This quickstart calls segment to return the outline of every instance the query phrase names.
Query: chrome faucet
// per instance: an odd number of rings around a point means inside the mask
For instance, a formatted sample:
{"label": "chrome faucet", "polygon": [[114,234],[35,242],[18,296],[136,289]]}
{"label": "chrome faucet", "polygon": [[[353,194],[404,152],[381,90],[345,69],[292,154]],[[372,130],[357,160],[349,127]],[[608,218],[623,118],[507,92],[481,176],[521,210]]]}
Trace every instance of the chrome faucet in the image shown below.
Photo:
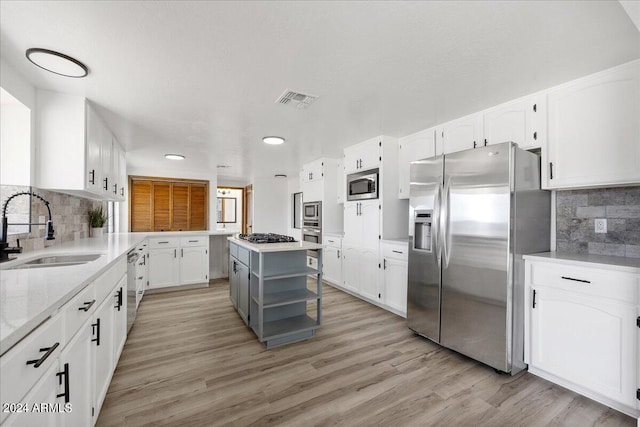
{"label": "chrome faucet", "polygon": [[[23,249],[20,245],[19,240],[17,240],[17,247],[9,247],[7,240],[8,225],[46,225],[46,233],[45,240],[55,240],[51,212],[48,201],[47,201],[42,197],[30,191],[28,192],[18,192],[9,197],[5,202],[2,209],[2,227],[0,237],[0,262],[2,262],[10,260],[9,254],[14,253],[21,253]],[[12,199],[22,195],[27,195],[32,196],[43,202],[47,209],[48,213],[48,220],[44,223],[13,223],[9,224],[6,214],[8,204]]]}

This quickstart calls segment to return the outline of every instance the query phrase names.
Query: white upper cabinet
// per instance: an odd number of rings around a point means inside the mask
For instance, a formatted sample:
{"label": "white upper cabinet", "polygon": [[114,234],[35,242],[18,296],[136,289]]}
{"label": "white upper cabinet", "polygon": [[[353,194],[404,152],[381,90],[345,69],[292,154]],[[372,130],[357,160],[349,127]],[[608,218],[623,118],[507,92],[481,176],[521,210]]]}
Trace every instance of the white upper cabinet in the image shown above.
{"label": "white upper cabinet", "polygon": [[348,174],[380,167],[381,157],[382,137],[376,137],[355,145],[348,147],[344,149],[345,159],[344,157],[345,174]]}
{"label": "white upper cabinet", "polygon": [[303,165],[303,169],[301,177],[303,182],[309,182],[323,179],[324,173],[324,163],[322,158],[317,160]]}
{"label": "white upper cabinet", "polygon": [[483,132],[482,145],[491,145],[511,141],[517,143],[519,148],[526,149],[539,148],[546,134],[546,99],[545,95],[535,95],[506,103],[485,111],[483,115]]}
{"label": "white upper cabinet", "polygon": [[483,145],[482,141],[483,137],[483,117],[481,113],[476,113],[446,123],[437,127],[437,137],[441,139],[441,145],[445,154],[474,148],[478,146]]}
{"label": "white upper cabinet", "polygon": [[337,167],[336,165],[337,171],[336,175],[337,193],[337,204],[344,203],[346,195],[346,179],[344,171],[344,158],[337,160]]}
{"label": "white upper cabinet", "polygon": [[118,150],[118,192],[117,197],[122,201],[126,200],[127,195],[128,181],[128,177],[126,167],[126,158],[125,153],[117,144],[115,145]]}
{"label": "white upper cabinet", "polygon": [[543,148],[543,188],[552,189],[637,184],[640,180],[640,61],[635,61],[551,89],[548,93],[548,139]]}
{"label": "white upper cabinet", "polygon": [[38,169],[36,175],[36,186],[40,188],[56,190],[73,194],[108,200],[124,200],[122,195],[115,196],[113,185],[118,178],[118,154],[113,155],[121,150],[111,132],[88,101],[83,97],[42,90],[37,90],[36,116]]}
{"label": "white upper cabinet", "polygon": [[398,168],[399,182],[398,197],[402,199],[409,199],[410,173],[410,162],[435,156],[435,128],[431,128],[408,136],[398,139],[398,146],[399,150],[398,159]]}

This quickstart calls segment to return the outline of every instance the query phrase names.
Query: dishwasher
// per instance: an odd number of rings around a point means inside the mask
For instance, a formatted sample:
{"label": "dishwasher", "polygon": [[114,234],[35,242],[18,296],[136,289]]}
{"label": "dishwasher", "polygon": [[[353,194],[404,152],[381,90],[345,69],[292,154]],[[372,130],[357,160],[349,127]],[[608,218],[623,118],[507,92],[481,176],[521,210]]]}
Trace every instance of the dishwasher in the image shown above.
{"label": "dishwasher", "polygon": [[137,262],[139,258],[139,254],[134,250],[129,252],[127,255],[127,332],[129,332],[135,319],[137,310],[136,297],[136,278]]}

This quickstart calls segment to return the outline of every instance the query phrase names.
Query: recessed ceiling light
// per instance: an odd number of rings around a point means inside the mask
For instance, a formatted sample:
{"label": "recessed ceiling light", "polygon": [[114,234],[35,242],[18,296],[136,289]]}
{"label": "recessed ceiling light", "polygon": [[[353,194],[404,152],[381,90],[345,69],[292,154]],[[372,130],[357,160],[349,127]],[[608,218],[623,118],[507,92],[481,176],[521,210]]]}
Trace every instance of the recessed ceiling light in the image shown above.
{"label": "recessed ceiling light", "polygon": [[287,178],[287,175],[285,174],[275,174],[274,177],[277,178]]}
{"label": "recessed ceiling light", "polygon": [[267,137],[263,137],[263,142],[267,144],[274,145],[279,145],[284,143],[284,138],[276,136],[265,136]]}
{"label": "recessed ceiling light", "polygon": [[55,74],[75,78],[81,78],[88,75],[88,67],[76,59],[62,53],[42,48],[31,48],[26,50],[26,56],[30,62],[39,67]]}
{"label": "recessed ceiling light", "polygon": [[232,166],[221,164],[216,166],[218,167],[216,168],[223,168],[221,169],[229,168]]}
{"label": "recessed ceiling light", "polygon": [[184,160],[185,158],[185,156],[178,154],[165,154],[165,158],[171,160]]}

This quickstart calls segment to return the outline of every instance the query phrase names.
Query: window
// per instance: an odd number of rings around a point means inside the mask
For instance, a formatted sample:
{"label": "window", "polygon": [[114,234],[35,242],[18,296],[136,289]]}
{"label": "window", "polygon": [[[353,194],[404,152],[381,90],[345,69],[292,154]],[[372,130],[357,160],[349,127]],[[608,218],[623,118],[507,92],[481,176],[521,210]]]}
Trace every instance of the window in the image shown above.
{"label": "window", "polygon": [[301,217],[302,209],[302,198],[303,192],[299,192],[292,195],[292,225],[294,229],[302,229],[302,215]]}

